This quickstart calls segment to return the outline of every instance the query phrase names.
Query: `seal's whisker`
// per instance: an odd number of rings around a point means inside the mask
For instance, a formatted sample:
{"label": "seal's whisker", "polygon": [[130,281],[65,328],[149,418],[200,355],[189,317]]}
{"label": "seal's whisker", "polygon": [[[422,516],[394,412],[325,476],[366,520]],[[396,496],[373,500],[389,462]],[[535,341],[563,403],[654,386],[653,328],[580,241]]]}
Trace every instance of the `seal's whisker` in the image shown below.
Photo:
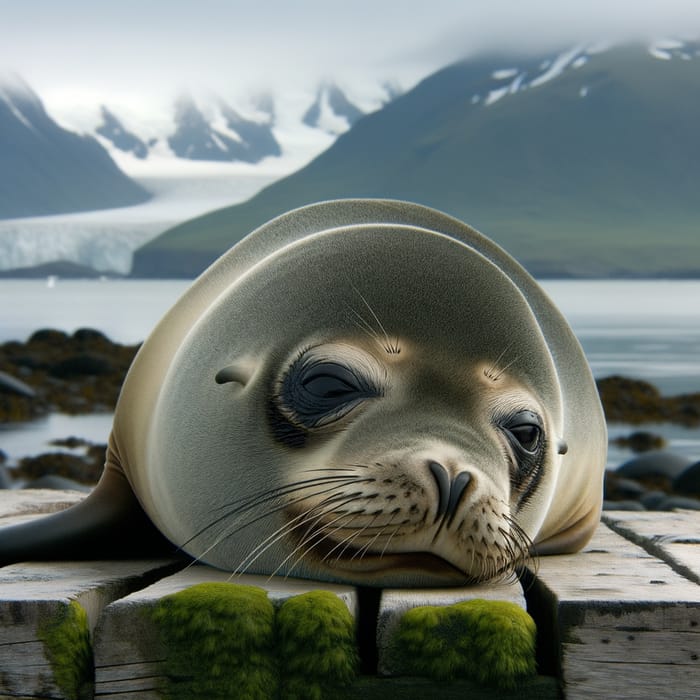
{"label": "seal's whisker", "polygon": [[516,362],[520,359],[520,356],[515,356],[513,359],[501,368],[493,379],[498,380],[505,372],[509,368]]}
{"label": "seal's whisker", "polygon": [[[330,488],[304,496],[299,500],[305,500],[314,495],[320,495],[341,487],[357,483],[365,483],[369,480],[358,477],[342,476],[335,477],[319,477],[292,483],[270,491],[262,491],[248,498],[235,501],[228,505],[218,507],[213,510],[220,510],[225,507],[233,508],[217,518],[195,533],[181,545],[181,548],[185,546],[214,526],[236,514],[242,514],[257,507],[313,486],[324,486],[333,484]],[[299,501],[291,501],[268,512],[270,514]]]}
{"label": "seal's whisker", "polygon": [[379,333],[377,333],[357,311],[348,305],[345,306],[354,314],[356,318],[352,320],[353,324],[360,330],[381,345],[382,345],[382,339]]}
{"label": "seal's whisker", "polygon": [[384,338],[385,342],[383,345],[384,350],[389,354],[400,354],[400,349],[398,340],[392,341],[386,330],[386,329],[372,307],[362,293],[353,285],[351,285],[356,294],[358,295],[378,326]]}
{"label": "seal's whisker", "polygon": [[[349,546],[351,546],[354,540],[365,532],[373,527],[373,523],[380,514],[375,514],[375,516],[370,523],[359,527],[353,527],[348,523],[337,529],[351,530],[355,530],[357,531],[347,536],[340,541],[329,551],[324,559],[329,558],[331,554],[339,548],[344,547],[335,559],[337,561],[341,559],[344,555]],[[364,514],[362,513],[357,513],[357,515]],[[351,560],[355,558],[354,554]]]}
{"label": "seal's whisker", "polygon": [[499,378],[502,371],[498,369],[499,365],[503,359],[513,346],[513,341],[506,346],[498,356],[490,367],[483,372],[486,377],[495,381]]}
{"label": "seal's whisker", "polygon": [[[339,555],[334,559],[337,561],[342,557],[343,553],[347,548],[347,543],[361,534],[368,526],[363,526],[355,529],[350,523],[346,523],[336,528],[333,534],[341,530],[357,530],[356,534],[350,534],[341,540],[329,551],[324,555],[323,560],[326,561],[330,560],[331,555],[339,548],[345,546]],[[352,519],[364,513],[357,512],[359,513],[354,514]]]}
{"label": "seal's whisker", "polygon": [[[344,525],[338,525],[333,528],[329,527],[334,523],[341,518],[337,519],[326,524],[319,530],[315,530],[313,534],[301,544],[299,548],[306,547],[305,551],[297,558],[290,568],[286,575],[287,577],[303,559],[308,554],[316,547],[324,541],[332,537],[339,531],[344,529]],[[320,560],[328,561],[328,553]]]}
{"label": "seal's whisker", "polygon": [[[255,559],[271,545],[278,541],[283,536],[290,533],[300,525],[305,524],[308,513],[302,512],[284,524],[267,537],[254,548],[248,554],[235,568],[235,571],[240,572],[245,571]],[[330,498],[324,500],[329,501],[334,499]],[[303,521],[298,524],[297,521]]]}
{"label": "seal's whisker", "polygon": [[[200,560],[217,546],[231,535],[234,529],[241,530],[261,520],[311,498],[335,491],[339,486],[335,484],[333,487],[309,493],[279,505],[248,521],[241,524],[240,520],[248,512],[256,507],[274,499],[262,498],[242,508],[236,509],[218,518],[193,536],[193,539],[224,520],[235,517],[219,535],[211,545],[195,559],[194,563]],[[347,482],[339,485],[344,486],[354,484],[357,480],[347,480]],[[190,539],[180,547],[186,546]],[[294,489],[297,491],[302,489]]]}
{"label": "seal's whisker", "polygon": [[[233,570],[237,573],[243,573],[252,563],[257,558],[267,549],[288,534],[292,532],[296,529],[306,524],[306,520],[312,511],[301,513],[290,521],[286,522],[248,554]],[[208,550],[218,545],[233,534],[234,530],[237,531],[252,524],[257,521],[262,519],[268,515],[267,513],[241,525],[236,522],[231,523],[226,531],[222,532],[215,542]],[[342,500],[343,496],[337,495],[325,499],[314,508],[319,508],[325,504],[340,500]],[[276,508],[276,510],[283,510],[287,505]],[[299,502],[306,499],[296,499]]]}
{"label": "seal's whisker", "polygon": [[[352,560],[359,556],[361,560],[365,554],[370,551],[371,547],[376,541],[383,533],[386,528],[384,527],[368,542],[355,552],[351,558]],[[361,532],[357,534],[362,534],[362,530]]]}
{"label": "seal's whisker", "polygon": [[309,469],[305,470],[306,473],[325,472],[330,472],[332,473],[342,471],[355,472],[356,468],[364,468],[369,469],[368,465],[356,464],[351,464],[346,467],[337,467],[325,468]]}
{"label": "seal's whisker", "polygon": [[[362,493],[360,492],[353,493],[342,493],[330,496],[313,506],[307,511],[300,514],[300,521],[294,527],[295,530],[303,526],[307,526],[306,530],[300,538],[303,544],[310,539],[314,537],[314,532],[320,532],[325,525],[316,530],[319,521],[324,517],[329,515],[338,514],[333,523],[348,517],[348,512],[338,508],[358,500]],[[353,513],[352,518],[356,517],[357,513]]]}
{"label": "seal's whisker", "polygon": [[[397,534],[401,526],[400,522],[391,534],[389,535],[380,555],[380,558],[384,556],[389,545],[394,536]],[[393,520],[393,515],[392,518]]]}
{"label": "seal's whisker", "polygon": [[218,506],[211,510],[218,511],[236,505],[252,501],[259,497],[260,493],[273,498],[279,495],[286,495],[284,492],[290,489],[294,490],[300,487],[303,487],[317,483],[329,483],[334,480],[342,480],[350,478],[344,475],[338,475],[335,477],[330,476],[322,477],[315,477],[311,479],[302,480],[283,485],[274,489],[262,492]]}
{"label": "seal's whisker", "polygon": [[[295,568],[301,559],[312,549],[331,535],[331,533],[324,533],[325,529],[329,527],[334,523],[346,517],[346,515],[342,514],[319,529],[313,530],[314,523],[311,524],[311,534],[309,535],[309,529],[305,534],[304,538],[280,564],[272,573],[269,577],[275,576],[288,561],[311,542],[312,543],[297,561],[291,566],[287,575]],[[320,512],[316,517],[316,522],[328,512],[332,511]],[[357,499],[357,494],[353,494],[348,498],[347,503]]]}
{"label": "seal's whisker", "polygon": [[[307,500],[330,492],[335,492],[335,488],[310,493],[285,503],[281,504],[273,509],[262,514],[242,524],[235,520],[228,525],[226,532],[222,533],[217,542],[218,544],[230,535],[233,528],[241,530],[254,524],[278,512],[283,511],[294,505],[301,503]],[[319,507],[325,503],[334,499],[339,500],[345,497],[343,494],[327,498],[315,507]],[[303,513],[302,515],[307,515],[310,513]]]}

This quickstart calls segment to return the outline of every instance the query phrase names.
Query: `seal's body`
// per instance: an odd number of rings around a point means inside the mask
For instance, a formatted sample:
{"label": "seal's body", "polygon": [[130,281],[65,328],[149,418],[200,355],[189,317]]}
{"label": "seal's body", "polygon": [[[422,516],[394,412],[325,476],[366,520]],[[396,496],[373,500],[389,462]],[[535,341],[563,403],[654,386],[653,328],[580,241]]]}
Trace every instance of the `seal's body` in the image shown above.
{"label": "seal's body", "polygon": [[372,585],[453,585],[512,573],[532,549],[541,554],[574,551],[586,543],[599,518],[607,436],[597,392],[582,352],[568,325],[534,280],[500,248],[466,225],[435,211],[407,203],[376,200],[344,200],[313,205],[279,217],[251,234],[213,264],[169,311],[140,350],[127,377],[116,410],[104,476],[90,497],[75,509],[4,532],[0,537],[0,561],[47,555],[69,556],[88,542],[104,556],[107,540],[128,551],[149,527],[141,512],[175,545],[197,559],[231,571],[288,575]]}

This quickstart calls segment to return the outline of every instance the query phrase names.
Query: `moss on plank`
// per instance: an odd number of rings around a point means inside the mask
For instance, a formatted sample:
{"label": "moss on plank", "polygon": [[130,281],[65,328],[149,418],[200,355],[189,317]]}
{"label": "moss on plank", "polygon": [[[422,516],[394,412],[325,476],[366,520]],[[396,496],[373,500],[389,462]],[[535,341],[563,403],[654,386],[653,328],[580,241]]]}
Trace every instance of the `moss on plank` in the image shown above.
{"label": "moss on plank", "polygon": [[56,613],[42,621],[37,630],[38,638],[43,642],[47,657],[51,665],[56,685],[69,700],[81,700],[92,697],[94,682],[94,671],[93,656],[86,610],[76,601],[71,601],[61,606]]}
{"label": "moss on plank", "polygon": [[513,688],[520,678],[536,674],[535,648],[537,627],[531,617],[516,604],[504,601],[489,601],[477,599],[442,607],[427,606],[410,609],[400,620],[395,639],[395,647],[404,664],[419,675],[442,681],[450,681],[457,678],[471,679],[483,684],[504,688]]}
{"label": "moss on plank", "polygon": [[274,609],[264,590],[255,587],[225,583],[207,583],[194,586],[161,599],[151,614],[154,622],[158,625],[161,639],[167,653],[165,669],[169,681],[167,695],[174,700],[192,700],[196,698],[221,698],[244,697],[250,700],[266,700],[275,696],[278,679],[274,654]]}
{"label": "moss on plank", "polygon": [[339,690],[348,686],[356,679],[359,665],[353,618],[344,603],[335,595],[327,591],[314,591],[286,599],[277,614],[278,646],[282,677],[280,699],[285,700],[320,700],[326,697],[335,697]]}

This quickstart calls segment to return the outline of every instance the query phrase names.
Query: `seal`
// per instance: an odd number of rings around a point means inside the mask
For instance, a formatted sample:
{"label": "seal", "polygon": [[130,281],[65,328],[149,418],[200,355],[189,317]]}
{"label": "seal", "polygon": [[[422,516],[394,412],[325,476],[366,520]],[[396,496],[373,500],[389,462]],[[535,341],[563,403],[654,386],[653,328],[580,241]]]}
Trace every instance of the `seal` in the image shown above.
{"label": "seal", "polygon": [[87,500],[63,512],[0,533],[0,562],[31,558],[131,554],[156,531],[194,559],[234,572],[276,574],[378,586],[457,585],[512,575],[530,555],[577,551],[587,542],[599,519],[607,436],[597,391],[582,351],[568,324],[536,282],[503,249],[460,221],[419,205],[387,200],[340,200],[316,204],[287,213],[251,233],[206,270],[164,317],[138,352],[119,396],[102,479]]}

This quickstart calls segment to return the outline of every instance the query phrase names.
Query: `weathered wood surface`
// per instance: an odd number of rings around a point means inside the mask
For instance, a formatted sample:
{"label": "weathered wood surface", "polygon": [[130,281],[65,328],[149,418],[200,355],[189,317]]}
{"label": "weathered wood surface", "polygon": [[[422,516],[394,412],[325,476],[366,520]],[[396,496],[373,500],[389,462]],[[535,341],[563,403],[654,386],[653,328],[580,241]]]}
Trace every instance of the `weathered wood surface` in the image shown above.
{"label": "weathered wood surface", "polygon": [[394,646],[394,638],[401,618],[405,612],[415,607],[428,606],[446,606],[465,601],[479,599],[511,601],[526,610],[526,603],[523,590],[519,581],[513,581],[487,585],[439,589],[386,589],[382,591],[377,627],[378,673],[387,677],[400,673],[406,664],[396,657]]}
{"label": "weathered wood surface", "polygon": [[64,695],[55,682],[54,675],[40,631],[42,625],[61,617],[71,601],[75,601],[86,611],[89,626],[92,630],[106,605],[182,566],[182,562],[171,560],[137,560],[131,561],[103,561],[17,564],[0,568],[0,693],[62,699]]}
{"label": "weathered wood surface", "polygon": [[326,590],[339,597],[354,616],[356,612],[355,588],[295,579],[249,575],[232,576],[227,572],[218,571],[206,566],[195,565],[166,578],[113,603],[106,608],[96,630],[94,644],[95,666],[95,698],[102,700],[136,700],[160,697],[159,692],[166,687],[167,680],[163,674],[163,665],[166,652],[160,642],[158,632],[147,613],[162,598],[200,583],[227,582],[258,587],[267,591],[268,597],[276,606],[291,597],[315,590]]}
{"label": "weathered wood surface", "polygon": [[[551,621],[550,630],[540,628],[540,634],[558,640],[559,668],[566,699],[616,698],[623,699],[656,698],[699,698],[700,694],[700,586],[677,573],[663,561],[601,524],[593,539],[582,553],[541,558],[531,598],[539,597],[541,608]],[[606,516],[615,519],[623,515]]]}
{"label": "weathered wood surface", "polygon": [[[538,621],[544,670],[558,673],[565,698],[700,698],[700,514],[695,512],[665,513],[607,512],[593,540],[581,554],[541,558],[536,572],[525,592],[528,609]],[[155,604],[161,597],[200,582],[229,580],[230,575],[197,565],[173,574],[183,563],[172,561],[77,562],[18,564],[0,569],[0,698],[62,698],[36,627],[74,600],[88,612],[96,661],[97,698],[157,698],[161,680],[159,645],[149,643],[148,630],[136,627],[131,616],[136,608]],[[0,526],[66,507],[85,497],[83,493],[38,491],[0,491]],[[381,602],[378,639],[380,653],[402,611],[416,605],[449,604],[467,598],[466,591],[386,591]],[[276,600],[323,587],[317,583],[246,578],[245,582],[268,589],[270,598]],[[469,597],[495,597],[522,601],[520,590],[491,587],[469,590]],[[403,685],[403,679],[361,679],[368,696]],[[350,587],[338,593],[353,612],[356,596]]]}
{"label": "weathered wood surface", "polygon": [[60,511],[84,499],[87,495],[83,492],[40,489],[12,490],[0,490],[0,527],[17,523],[44,514]]}
{"label": "weathered wood surface", "polygon": [[700,584],[700,514],[695,511],[682,511],[662,513],[644,511],[640,512],[622,512],[604,513],[603,520],[612,529],[643,548],[652,555],[662,559],[683,576]]}

